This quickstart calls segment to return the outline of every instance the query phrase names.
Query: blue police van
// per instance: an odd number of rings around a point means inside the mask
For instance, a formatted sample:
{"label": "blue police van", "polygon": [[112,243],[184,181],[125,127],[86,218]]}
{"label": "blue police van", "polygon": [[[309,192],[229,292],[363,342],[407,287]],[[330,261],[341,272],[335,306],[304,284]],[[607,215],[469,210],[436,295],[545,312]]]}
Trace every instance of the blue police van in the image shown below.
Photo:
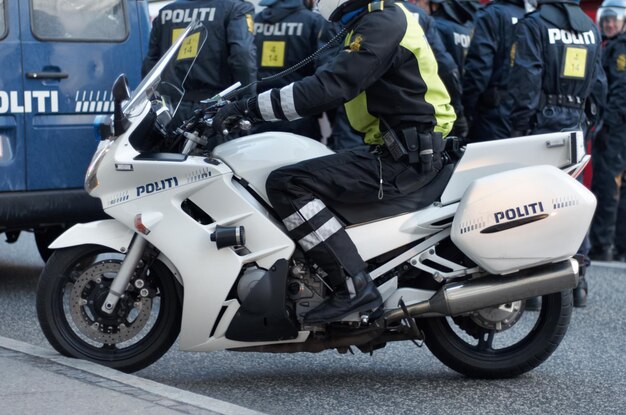
{"label": "blue police van", "polygon": [[142,59],[147,51],[150,26],[147,0],[0,0],[0,129],[0,232],[5,234],[7,242],[15,242],[22,231],[33,231],[40,252],[44,258],[48,255],[47,245],[66,228],[77,222],[89,221],[104,216],[99,201],[88,196],[83,189],[84,173],[97,145],[93,128],[95,115],[112,113],[113,107],[110,87],[119,73],[126,73],[132,87],[139,83]]}

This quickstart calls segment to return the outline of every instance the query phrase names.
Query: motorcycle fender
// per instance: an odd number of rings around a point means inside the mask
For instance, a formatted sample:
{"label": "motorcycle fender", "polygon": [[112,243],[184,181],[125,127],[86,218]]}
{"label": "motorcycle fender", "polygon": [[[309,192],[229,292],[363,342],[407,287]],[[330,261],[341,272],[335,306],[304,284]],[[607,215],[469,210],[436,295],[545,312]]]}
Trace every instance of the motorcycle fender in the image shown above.
{"label": "motorcycle fender", "polygon": [[[110,219],[92,222],[84,224],[76,224],[59,236],[49,247],[51,249],[58,249],[81,245],[91,244],[105,246],[115,250],[121,253],[127,252],[135,232],[125,226],[118,221]],[[162,254],[157,258],[169,268],[172,273],[181,285],[183,284],[180,274],[172,262]]]}
{"label": "motorcycle fender", "polygon": [[88,244],[92,244],[105,246],[114,249],[119,252],[124,253],[127,251],[133,236],[135,232],[125,226],[116,220],[109,219],[82,224],[76,224],[59,236],[49,247],[51,249],[57,249]]}

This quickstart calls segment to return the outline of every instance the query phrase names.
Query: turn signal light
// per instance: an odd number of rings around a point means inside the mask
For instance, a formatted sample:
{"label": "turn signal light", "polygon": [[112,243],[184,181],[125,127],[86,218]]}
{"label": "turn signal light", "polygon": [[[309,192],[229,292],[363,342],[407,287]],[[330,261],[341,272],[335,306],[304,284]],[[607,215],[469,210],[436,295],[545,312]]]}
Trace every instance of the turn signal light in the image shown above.
{"label": "turn signal light", "polygon": [[135,229],[139,232],[147,236],[150,232],[150,230],[146,227],[142,221],[142,215],[138,213],[135,217],[134,222]]}

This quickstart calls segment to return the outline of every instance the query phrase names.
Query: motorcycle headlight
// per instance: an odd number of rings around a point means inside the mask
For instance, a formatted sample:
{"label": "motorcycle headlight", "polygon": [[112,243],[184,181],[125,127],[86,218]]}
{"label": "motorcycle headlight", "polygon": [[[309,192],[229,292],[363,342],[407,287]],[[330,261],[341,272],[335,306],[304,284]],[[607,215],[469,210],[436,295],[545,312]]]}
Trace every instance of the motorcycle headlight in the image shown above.
{"label": "motorcycle headlight", "polygon": [[87,170],[85,178],[84,187],[87,193],[91,193],[94,189],[98,187],[99,183],[97,176],[97,171],[101,163],[108,151],[110,147],[113,143],[110,139],[105,141],[101,141],[95,153]]}

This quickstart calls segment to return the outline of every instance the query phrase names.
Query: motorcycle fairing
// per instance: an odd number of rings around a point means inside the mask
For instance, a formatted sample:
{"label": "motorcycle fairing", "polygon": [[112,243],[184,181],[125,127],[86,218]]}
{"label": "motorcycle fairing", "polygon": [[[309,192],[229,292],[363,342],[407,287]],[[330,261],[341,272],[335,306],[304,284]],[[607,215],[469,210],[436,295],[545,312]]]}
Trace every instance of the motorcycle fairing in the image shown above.
{"label": "motorcycle fairing", "polygon": [[232,320],[225,334],[226,338],[239,341],[273,341],[290,340],[298,337],[298,331],[287,311],[285,302],[286,298],[287,276],[289,269],[287,260],[281,259],[276,262],[256,284],[248,295],[243,301]]}
{"label": "motorcycle fairing", "polygon": [[266,193],[265,184],[267,178],[272,171],[284,166],[291,165],[304,160],[334,154],[329,148],[319,142],[309,138],[289,133],[277,132],[270,132],[251,135],[224,143],[216,147],[213,152],[214,157],[223,161],[234,171],[237,176],[246,180],[250,186],[265,202],[270,203]]}

